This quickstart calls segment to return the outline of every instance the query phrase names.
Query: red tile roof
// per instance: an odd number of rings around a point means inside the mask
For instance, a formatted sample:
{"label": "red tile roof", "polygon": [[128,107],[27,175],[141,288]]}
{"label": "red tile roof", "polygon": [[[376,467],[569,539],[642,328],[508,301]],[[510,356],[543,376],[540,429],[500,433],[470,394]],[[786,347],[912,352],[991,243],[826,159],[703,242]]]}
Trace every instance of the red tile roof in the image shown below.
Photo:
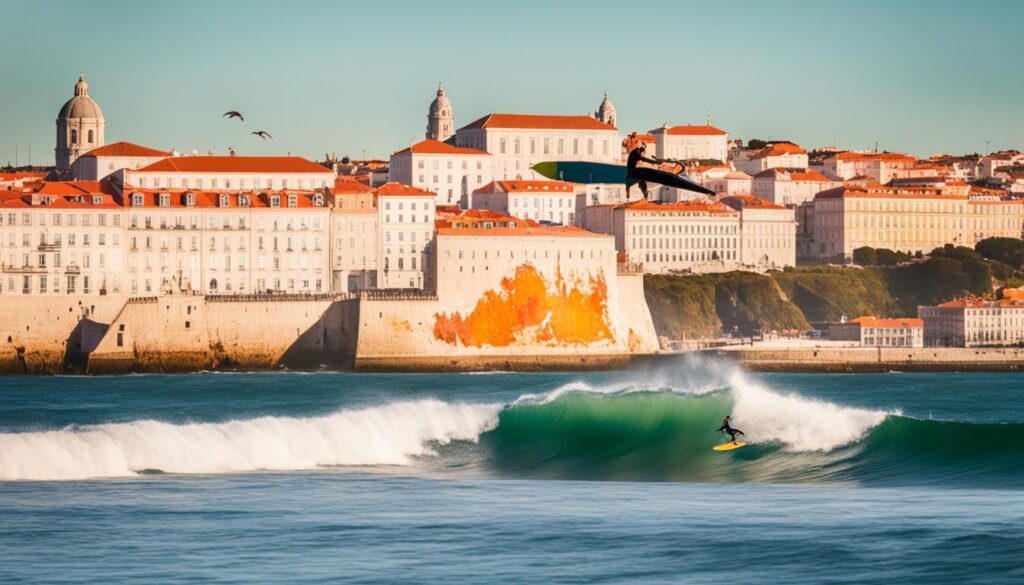
{"label": "red tile roof", "polygon": [[775,209],[782,210],[787,208],[772,202],[749,195],[737,194],[721,198],[720,202],[735,209],[749,208],[770,209]]}
{"label": "red tile roof", "polygon": [[[158,207],[159,195],[164,194],[169,195],[169,207],[187,207],[187,194],[192,193],[195,198],[194,208],[221,208],[221,195],[227,195],[228,208],[238,208],[243,207],[239,202],[241,196],[249,197],[247,207],[258,208],[270,208],[270,198],[275,195],[280,196],[280,208],[288,209],[289,195],[296,195],[296,208],[314,208],[313,197],[317,194],[312,192],[278,191],[224,192],[191,190],[129,189],[124,193],[124,207],[136,207],[132,205],[133,195],[139,194],[143,195],[143,207]],[[328,206],[325,198],[324,207]]]}
{"label": "red tile roof", "polygon": [[[611,236],[590,232],[574,226],[546,226],[527,219],[523,219],[489,210],[472,209],[464,211],[459,215],[436,220],[437,235],[464,236],[479,236],[494,237],[498,236],[567,237],[596,238],[611,238]],[[484,225],[490,223],[490,228]]]}
{"label": "red tile roof", "polygon": [[541,194],[554,192],[571,193],[575,193],[575,184],[559,181],[549,181],[539,180],[535,181],[525,180],[501,180],[493,181],[475,190],[474,193],[489,193],[493,192],[520,193],[536,193]]}
{"label": "red tile roof", "polygon": [[491,113],[463,127],[462,129],[485,128],[581,130],[604,130],[609,131],[617,129],[591,117],[583,115],[539,115]]}
{"label": "red tile roof", "polygon": [[780,156],[788,154],[806,154],[806,150],[796,144],[788,142],[777,142],[769,145],[763,148],[756,153],[752,158],[765,158],[771,156]]}
{"label": "red tile roof", "polygon": [[368,185],[359,181],[357,181],[347,176],[338,176],[335,181],[332,193],[351,193],[372,192],[376,190]]}
{"label": "red tile roof", "polygon": [[183,156],[179,157],[169,157],[132,172],[199,172],[222,173],[329,173],[333,171],[312,161],[299,157],[247,156]]}
{"label": "red tile roof", "polygon": [[92,157],[168,157],[172,154],[168,151],[162,151],[122,141],[103,146],[92,150],[83,155],[81,158]]}
{"label": "red tile roof", "polygon": [[857,161],[877,161],[900,162],[913,163],[917,161],[917,158],[909,155],[894,153],[862,153],[850,151],[837,153],[834,157],[838,160]]}
{"label": "red tile roof", "polygon": [[718,202],[688,201],[682,201],[675,203],[657,203],[642,199],[640,200],[616,205],[615,208],[631,211],[675,212],[678,211],[697,212],[721,214],[737,214],[734,210]]}
{"label": "red tile roof", "polygon": [[669,135],[702,135],[706,136],[719,135],[727,135],[725,131],[709,125],[680,125],[665,129],[665,133]]}
{"label": "red tile roof", "polygon": [[823,182],[833,182],[832,180],[817,171],[809,170],[792,170],[784,168],[772,168],[759,172],[754,176],[758,178],[780,178],[786,176],[792,181]]}
{"label": "red tile roof", "polygon": [[431,139],[426,139],[402,150],[395,152],[392,156],[412,154],[429,154],[452,155],[473,155],[490,156],[490,153],[476,149],[459,147],[453,146],[444,142]]}
{"label": "red tile roof", "polygon": [[921,327],[925,326],[923,320],[915,318],[881,319],[874,317],[866,316],[850,320],[849,323],[859,324],[862,328],[866,327],[883,328],[892,328]]}
{"label": "red tile roof", "polygon": [[407,185],[395,182],[389,182],[377,188],[377,196],[436,196],[434,192],[428,191]]}

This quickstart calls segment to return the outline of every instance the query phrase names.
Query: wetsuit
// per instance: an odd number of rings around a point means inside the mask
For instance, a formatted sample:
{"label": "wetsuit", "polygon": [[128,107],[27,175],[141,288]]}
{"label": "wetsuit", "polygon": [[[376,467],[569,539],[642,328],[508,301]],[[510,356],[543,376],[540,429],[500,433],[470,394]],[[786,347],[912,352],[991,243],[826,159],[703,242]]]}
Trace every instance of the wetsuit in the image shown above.
{"label": "wetsuit", "polygon": [[741,430],[731,427],[728,421],[723,421],[723,424],[716,430],[720,432],[723,431],[729,434],[731,438],[731,442],[736,442],[736,435],[746,435]]}
{"label": "wetsuit", "polygon": [[[648,198],[648,190],[643,167],[638,167],[639,162],[645,162],[651,164],[659,164],[658,160],[648,158],[644,156],[638,147],[629,152],[627,160],[627,180],[635,180],[639,186],[645,198]],[[627,200],[629,196],[630,185],[627,182]]]}

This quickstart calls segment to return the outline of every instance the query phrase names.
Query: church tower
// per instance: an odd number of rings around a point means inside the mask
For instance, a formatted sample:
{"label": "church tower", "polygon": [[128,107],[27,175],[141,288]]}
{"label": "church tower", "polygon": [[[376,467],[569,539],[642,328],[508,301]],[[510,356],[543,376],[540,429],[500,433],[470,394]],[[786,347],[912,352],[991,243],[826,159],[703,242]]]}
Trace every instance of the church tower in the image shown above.
{"label": "church tower", "polygon": [[451,104],[446,95],[444,89],[443,84],[439,84],[435,100],[431,103],[429,111],[426,138],[441,141],[445,141],[453,135],[455,130],[454,125],[454,115]]}
{"label": "church tower", "polygon": [[594,118],[611,126],[616,127],[616,110],[608,95],[607,91],[605,91],[603,100],[594,115]]}
{"label": "church tower", "polygon": [[105,121],[101,109],[88,95],[89,87],[82,74],[74,87],[74,96],[62,106],[56,121],[57,133],[55,153],[56,167],[58,175],[65,175],[70,172],[71,166],[80,155],[104,145],[104,135]]}

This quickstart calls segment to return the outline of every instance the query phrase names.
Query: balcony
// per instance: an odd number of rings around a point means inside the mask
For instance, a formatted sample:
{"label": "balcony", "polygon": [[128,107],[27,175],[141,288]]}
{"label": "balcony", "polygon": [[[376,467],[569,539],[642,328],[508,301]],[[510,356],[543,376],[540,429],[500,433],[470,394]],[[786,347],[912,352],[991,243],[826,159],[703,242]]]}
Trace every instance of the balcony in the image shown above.
{"label": "balcony", "polygon": [[56,243],[52,243],[40,242],[36,249],[40,252],[59,251],[60,249],[60,244]]}

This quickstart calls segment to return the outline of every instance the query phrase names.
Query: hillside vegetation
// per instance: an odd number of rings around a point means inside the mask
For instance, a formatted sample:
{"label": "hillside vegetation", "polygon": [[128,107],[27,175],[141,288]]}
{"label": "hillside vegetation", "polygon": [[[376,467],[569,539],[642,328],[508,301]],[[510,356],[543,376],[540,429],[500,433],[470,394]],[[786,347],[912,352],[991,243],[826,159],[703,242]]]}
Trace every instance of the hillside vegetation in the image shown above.
{"label": "hillside vegetation", "polygon": [[918,306],[935,304],[966,295],[992,296],[999,287],[1024,285],[1024,243],[1011,237],[980,241],[977,250],[949,245],[932,251],[927,257],[914,258],[883,249],[855,251],[855,256],[863,260],[877,259],[878,264],[866,267],[829,265],[807,266],[763,275],[744,272],[698,275],[649,275],[645,277],[645,293],[658,335],[673,339],[707,338],[730,333],[749,335],[759,331],[793,329],[806,330],[842,319],[867,315],[886,316],[916,316]]}

